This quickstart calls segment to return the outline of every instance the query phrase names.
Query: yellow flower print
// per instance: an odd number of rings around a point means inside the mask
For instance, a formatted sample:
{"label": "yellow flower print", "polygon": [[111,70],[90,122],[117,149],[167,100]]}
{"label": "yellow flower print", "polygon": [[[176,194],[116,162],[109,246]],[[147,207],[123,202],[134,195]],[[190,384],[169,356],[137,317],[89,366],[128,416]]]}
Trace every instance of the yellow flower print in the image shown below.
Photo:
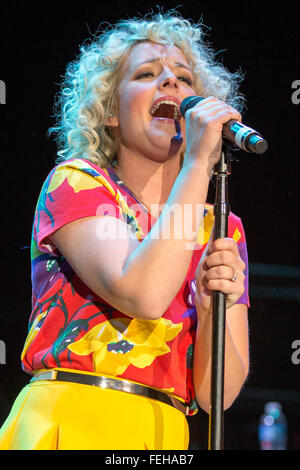
{"label": "yellow flower print", "polygon": [[71,162],[63,164],[56,169],[49,185],[47,193],[50,193],[56,189],[67,179],[68,183],[73,189],[76,194],[78,191],[93,189],[100,186],[104,186],[115,196],[115,191],[106,178],[99,173],[90,165],[86,162],[82,162],[81,160],[75,160]]}
{"label": "yellow flower print", "polygon": [[205,245],[209,240],[214,224],[213,206],[205,205],[205,215],[202,219],[198,232],[197,237],[197,243],[200,245]]}
{"label": "yellow flower print", "polygon": [[241,233],[239,232],[238,228],[236,228],[234,234],[233,233],[233,238],[237,243],[238,241],[241,237]]}
{"label": "yellow flower print", "polygon": [[[207,244],[210,238],[212,230],[213,230],[214,224],[213,206],[207,205],[205,205],[205,215],[202,220],[198,231],[197,238],[197,242],[199,245],[203,245]],[[241,234],[238,229],[237,227],[235,230],[232,238],[237,242],[241,238]]]}
{"label": "yellow flower print", "polygon": [[117,318],[102,323],[94,327],[78,341],[67,347],[74,353],[80,355],[87,355],[93,352],[93,360],[94,372],[104,373],[115,376],[124,373],[128,366],[132,365],[139,368],[143,368],[151,365],[155,358],[168,353],[170,349],[167,343],[176,337],[182,328],[182,323],[176,324],[169,320],[162,318],[155,320],[144,320],[125,318]]}

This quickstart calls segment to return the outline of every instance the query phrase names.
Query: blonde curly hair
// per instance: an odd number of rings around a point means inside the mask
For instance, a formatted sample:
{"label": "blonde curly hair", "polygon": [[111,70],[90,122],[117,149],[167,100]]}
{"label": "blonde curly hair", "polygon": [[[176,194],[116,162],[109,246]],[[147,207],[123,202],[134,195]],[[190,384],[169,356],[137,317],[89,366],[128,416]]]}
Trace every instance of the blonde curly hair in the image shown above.
{"label": "blonde curly hair", "polygon": [[216,62],[214,53],[209,44],[204,41],[204,25],[200,22],[196,24],[182,18],[175,10],[167,13],[150,14],[142,18],[120,20],[115,26],[110,25],[91,39],[81,45],[78,57],[68,64],[60,91],[56,96],[54,112],[57,124],[49,129],[48,134],[57,133],[56,141],[58,145],[57,163],[73,158],[85,158],[104,168],[114,164],[117,158],[118,142],[105,122],[117,110],[116,93],[121,67],[135,45],[142,42],[149,41],[160,44],[175,45],[183,52],[193,72],[196,94],[205,97],[212,95],[227,102],[241,111],[244,99],[238,92],[238,87],[242,77],[240,71],[231,74],[222,64]]}

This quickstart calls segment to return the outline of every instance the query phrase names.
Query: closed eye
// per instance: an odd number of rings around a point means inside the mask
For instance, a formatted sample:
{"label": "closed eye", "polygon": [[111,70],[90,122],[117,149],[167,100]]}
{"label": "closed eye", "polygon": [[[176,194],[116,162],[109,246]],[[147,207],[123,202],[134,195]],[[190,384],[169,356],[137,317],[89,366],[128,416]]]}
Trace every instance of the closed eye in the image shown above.
{"label": "closed eye", "polygon": [[193,84],[193,80],[188,77],[184,76],[180,76],[176,78],[179,79],[177,80],[184,81],[186,83],[190,86],[194,85]]}
{"label": "closed eye", "polygon": [[[147,71],[139,73],[138,73],[135,78],[137,80],[145,78],[151,78],[155,77],[155,73]],[[193,86],[193,80],[187,76],[183,75],[180,75],[176,77],[179,81],[183,81],[184,82],[190,86]]]}
{"label": "closed eye", "polygon": [[154,74],[151,72],[143,72],[139,74],[134,78],[138,79],[145,78],[149,78],[154,77]]}

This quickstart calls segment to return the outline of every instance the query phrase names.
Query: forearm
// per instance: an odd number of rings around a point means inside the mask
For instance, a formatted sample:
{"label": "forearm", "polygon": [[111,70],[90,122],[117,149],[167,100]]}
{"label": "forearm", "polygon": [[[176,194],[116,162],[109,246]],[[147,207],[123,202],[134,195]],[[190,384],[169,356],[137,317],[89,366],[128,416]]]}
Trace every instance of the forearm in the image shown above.
{"label": "forearm", "polygon": [[[209,412],[210,407],[211,377],[211,361],[212,315],[207,315],[203,323],[198,323],[194,349],[193,376],[197,402],[205,411]],[[244,346],[239,350],[236,344],[235,338],[231,330],[230,322],[226,320],[225,335],[225,349],[224,372],[224,409],[229,408],[239,393],[248,373],[248,345]],[[240,337],[247,338],[248,335],[246,322],[244,323]],[[237,310],[240,306],[233,306],[226,313],[229,317],[231,309]],[[248,341],[245,338],[244,343]]]}
{"label": "forearm", "polygon": [[143,241],[127,259],[123,269],[122,275],[127,287],[139,285],[139,290],[145,311],[157,318],[163,314],[178,292],[185,278],[193,252],[199,227],[203,216],[209,182],[207,169],[195,171],[193,166],[182,169],[175,183],[159,218]]}

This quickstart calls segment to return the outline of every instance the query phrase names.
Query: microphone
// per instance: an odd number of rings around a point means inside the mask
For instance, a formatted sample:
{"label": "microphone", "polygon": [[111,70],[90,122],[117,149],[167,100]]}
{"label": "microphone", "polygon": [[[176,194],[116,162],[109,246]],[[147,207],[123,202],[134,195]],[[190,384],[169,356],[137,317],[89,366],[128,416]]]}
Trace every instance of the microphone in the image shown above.
{"label": "microphone", "polygon": [[[222,131],[223,138],[234,144],[238,147],[248,152],[259,154],[263,154],[268,148],[268,144],[266,140],[262,138],[261,134],[255,130],[237,121],[233,120],[229,120],[228,122],[223,125],[223,133]],[[185,98],[182,102],[180,108],[180,112],[184,118],[186,112],[193,107],[205,98],[198,96],[190,96]]]}

